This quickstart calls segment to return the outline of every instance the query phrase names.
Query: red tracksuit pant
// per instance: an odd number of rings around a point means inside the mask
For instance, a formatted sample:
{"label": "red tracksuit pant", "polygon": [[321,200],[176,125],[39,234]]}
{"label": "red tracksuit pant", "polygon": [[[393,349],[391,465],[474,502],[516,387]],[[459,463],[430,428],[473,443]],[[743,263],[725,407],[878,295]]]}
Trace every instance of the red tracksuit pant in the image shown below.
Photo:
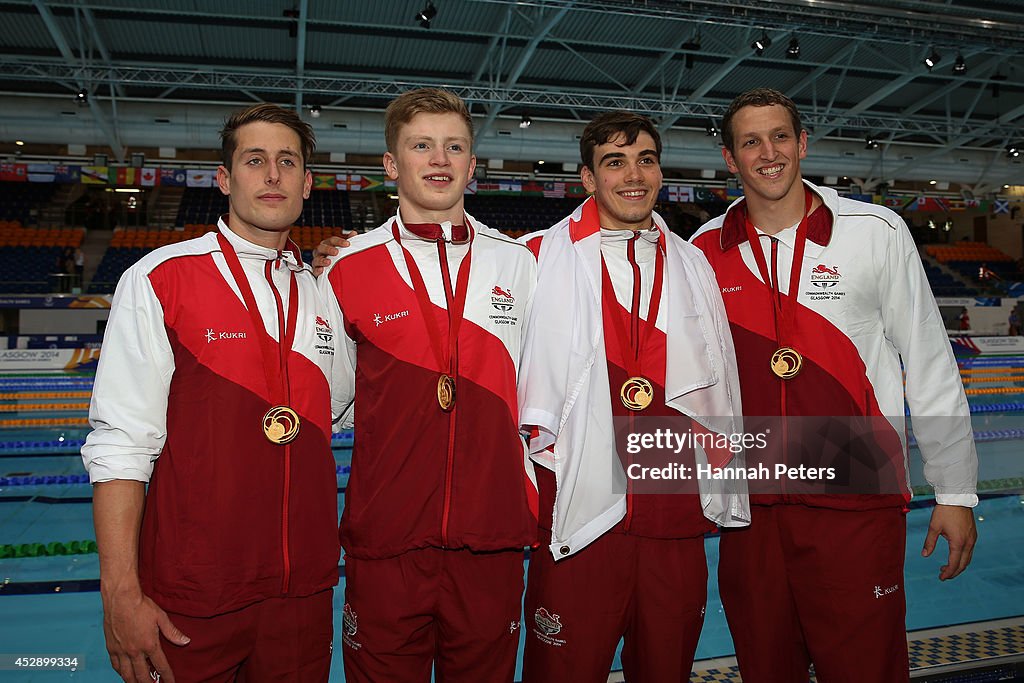
{"label": "red tracksuit pant", "polygon": [[626,680],[647,683],[687,683],[704,617],[708,577],[703,537],[680,539],[658,539],[608,532],[571,557],[555,563],[548,549],[550,532],[543,532],[541,544],[531,557],[525,604],[526,644],[524,662],[523,683],[607,682],[617,643],[625,637],[622,661]]}
{"label": "red tracksuit pant", "polygon": [[234,612],[203,618],[167,612],[170,619],[192,641],[186,646],[177,646],[162,638],[161,645],[177,683],[307,683],[326,682],[329,676],[333,637],[333,590],[327,590],[308,597],[269,598]]}
{"label": "red tracksuit pant", "polygon": [[808,668],[813,662],[818,683],[905,683],[910,679],[905,625],[904,558],[906,539],[906,518],[902,509],[890,508],[866,511],[845,511],[786,504],[771,506],[752,505],[752,523],[749,528],[723,531],[720,544],[719,587],[744,683],[808,683]]}
{"label": "red tracksuit pant", "polygon": [[523,553],[519,550],[483,553],[425,548],[406,552],[390,559],[366,560],[346,556],[346,585],[342,645],[347,683],[430,683],[432,665],[437,683],[512,683],[518,646],[523,582]]}

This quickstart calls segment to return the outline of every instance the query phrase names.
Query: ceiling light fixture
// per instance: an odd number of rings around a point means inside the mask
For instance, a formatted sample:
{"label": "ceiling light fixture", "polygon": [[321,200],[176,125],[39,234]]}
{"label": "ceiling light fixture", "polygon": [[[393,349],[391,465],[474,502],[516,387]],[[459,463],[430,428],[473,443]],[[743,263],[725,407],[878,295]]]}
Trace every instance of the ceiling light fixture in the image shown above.
{"label": "ceiling light fixture", "polygon": [[322,111],[320,105],[312,105],[310,108],[310,114],[312,118],[320,118]]}
{"label": "ceiling light fixture", "polygon": [[530,127],[532,124],[532,120],[529,115],[524,113],[519,124],[520,129],[524,129]]}
{"label": "ceiling light fixture", "polygon": [[25,144],[23,140],[16,140],[15,143],[15,145],[20,146],[24,146],[24,144]]}
{"label": "ceiling light fixture", "polygon": [[958,51],[952,70],[954,74],[962,75],[966,73],[967,69],[966,63],[962,54]]}
{"label": "ceiling light fixture", "polygon": [[709,121],[705,128],[706,135],[713,137],[718,137],[719,132],[713,120]]}
{"label": "ceiling light fixture", "polygon": [[422,28],[429,29],[430,27],[431,20],[435,18],[437,14],[437,9],[431,0],[428,0],[426,6],[415,15],[415,20],[417,20]]}
{"label": "ceiling light fixture", "polygon": [[798,59],[800,55],[800,46],[798,38],[794,36],[790,41],[786,53],[786,58],[792,60]]}
{"label": "ceiling light fixture", "polygon": [[1011,144],[1006,147],[1006,154],[1008,158],[1016,158],[1020,156],[1020,150],[1015,144]]}
{"label": "ceiling light fixture", "polygon": [[878,149],[880,146],[879,142],[873,136],[869,135],[865,137],[865,149],[873,150],[874,149]]}
{"label": "ceiling light fixture", "polygon": [[761,37],[756,39],[751,43],[751,47],[757,56],[761,56],[765,50],[771,45],[772,41],[767,35],[766,30],[762,29],[762,33]]}
{"label": "ceiling light fixture", "polygon": [[81,88],[77,93],[75,97],[75,101],[81,106],[88,104],[89,96],[89,91],[85,88]]}
{"label": "ceiling light fixture", "polygon": [[940,59],[940,56],[933,46],[930,54],[922,61],[927,68],[930,72]]}

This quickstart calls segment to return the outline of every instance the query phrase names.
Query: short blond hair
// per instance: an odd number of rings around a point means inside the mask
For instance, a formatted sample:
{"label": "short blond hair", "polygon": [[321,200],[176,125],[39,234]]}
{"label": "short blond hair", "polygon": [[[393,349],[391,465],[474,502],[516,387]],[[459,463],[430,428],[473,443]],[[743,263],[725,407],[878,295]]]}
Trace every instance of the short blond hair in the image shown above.
{"label": "short blond hair", "polygon": [[400,127],[411,121],[417,114],[424,113],[438,114],[453,113],[461,117],[469,130],[470,148],[473,143],[473,127],[471,115],[465,102],[452,92],[439,88],[419,88],[404,93],[389,103],[385,113],[385,135],[387,150],[394,154],[397,147]]}

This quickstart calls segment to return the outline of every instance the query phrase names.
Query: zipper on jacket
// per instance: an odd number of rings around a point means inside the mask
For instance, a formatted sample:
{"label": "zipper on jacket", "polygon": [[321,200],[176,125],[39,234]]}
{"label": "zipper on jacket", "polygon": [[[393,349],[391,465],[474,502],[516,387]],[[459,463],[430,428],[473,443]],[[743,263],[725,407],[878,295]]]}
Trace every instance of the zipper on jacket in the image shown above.
{"label": "zipper on jacket", "polygon": [[[285,595],[288,591],[290,582],[290,539],[289,526],[290,474],[291,444],[284,444],[282,512],[281,517],[281,536],[283,568],[281,593]],[[287,364],[289,350],[284,348],[283,340],[286,336],[286,320],[282,298],[273,280],[273,269],[276,261],[266,261],[265,268],[265,276],[274,295],[277,309],[278,325],[278,345],[280,354],[279,358],[285,387],[289,387],[288,380]],[[295,301],[289,304],[297,306],[299,302]]]}
{"label": "zipper on jacket", "polygon": [[[634,353],[634,359],[639,359],[640,351],[639,347],[640,333],[641,270],[636,260],[636,243],[640,236],[639,232],[634,231],[633,236],[627,243],[627,259],[632,269],[633,279],[630,320],[630,328],[631,348],[619,350],[622,354]],[[633,481],[627,476],[626,514],[624,524],[625,532],[630,531],[634,511],[633,490]],[[631,409],[628,413],[629,433],[634,432],[636,414]],[[627,472],[632,463],[632,456],[627,453]],[[614,291],[610,294],[615,297]]]}
{"label": "zipper on jacket", "polygon": [[[772,292],[776,300],[772,307],[776,333],[776,343],[781,345],[778,311],[781,310],[782,294],[778,274],[778,248],[779,240],[771,235],[772,285]],[[787,464],[786,457],[788,450],[788,420],[786,404],[786,380],[779,381],[780,412],[782,436],[782,450],[780,454],[783,463]],[[787,496],[784,477],[780,482],[780,492],[785,500]],[[790,283],[790,287],[796,286],[794,283]]]}
{"label": "zipper on jacket", "polygon": [[[457,370],[458,366],[458,339],[449,362],[448,372],[456,383],[456,400],[451,410],[448,414],[448,442],[446,459],[444,497],[441,534],[443,547],[448,548],[448,528],[450,516],[454,462],[455,440],[455,420],[459,401],[457,388],[458,384]],[[452,322],[451,317],[451,306],[453,305],[454,293],[446,255],[445,243],[444,239],[438,239],[437,244],[440,268],[446,301],[446,308],[450,331]]]}

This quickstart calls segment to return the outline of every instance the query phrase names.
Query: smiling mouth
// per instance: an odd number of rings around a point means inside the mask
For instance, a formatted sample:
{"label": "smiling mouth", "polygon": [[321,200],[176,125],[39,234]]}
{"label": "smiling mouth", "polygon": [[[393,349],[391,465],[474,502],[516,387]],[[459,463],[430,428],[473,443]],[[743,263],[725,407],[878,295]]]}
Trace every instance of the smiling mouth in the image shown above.
{"label": "smiling mouth", "polygon": [[645,189],[636,189],[632,190],[628,190],[619,192],[618,194],[625,199],[634,200],[642,199],[646,197],[649,192]]}
{"label": "smiling mouth", "polygon": [[781,173],[785,165],[774,165],[776,166],[765,167],[758,169],[758,173],[765,176],[772,176],[777,175]]}
{"label": "smiling mouth", "polygon": [[442,175],[432,175],[426,176],[426,180],[433,182],[452,182],[452,177],[448,175],[440,174]]}

